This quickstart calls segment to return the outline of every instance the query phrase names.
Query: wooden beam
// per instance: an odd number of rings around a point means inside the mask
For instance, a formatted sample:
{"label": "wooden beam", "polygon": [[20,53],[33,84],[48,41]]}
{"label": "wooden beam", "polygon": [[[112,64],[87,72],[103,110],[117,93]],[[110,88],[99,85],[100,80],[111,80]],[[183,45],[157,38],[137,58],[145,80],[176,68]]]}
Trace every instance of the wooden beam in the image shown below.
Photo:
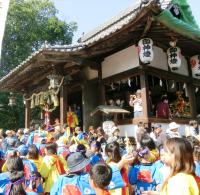
{"label": "wooden beam", "polygon": [[144,38],[150,29],[152,24],[153,20],[151,16],[148,16],[146,24],[143,32],[141,36],[141,38]]}

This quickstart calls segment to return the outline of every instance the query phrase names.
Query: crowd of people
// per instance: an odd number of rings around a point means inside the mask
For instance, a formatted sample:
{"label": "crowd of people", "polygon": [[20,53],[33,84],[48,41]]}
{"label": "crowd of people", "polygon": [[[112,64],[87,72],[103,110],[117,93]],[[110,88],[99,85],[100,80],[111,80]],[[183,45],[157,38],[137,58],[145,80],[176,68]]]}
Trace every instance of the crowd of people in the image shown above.
{"label": "crowd of people", "polygon": [[2,131],[0,133],[0,194],[11,195],[37,195],[35,194],[68,195],[94,194],[101,195],[159,195],[200,195],[200,138],[198,130],[198,125],[196,121],[191,121],[185,137],[179,131],[179,126],[176,122],[171,122],[168,129],[164,130],[160,124],[154,124],[150,133],[141,121],[136,131],[135,137],[120,137],[120,131],[117,126],[113,126],[108,136],[101,127],[95,128],[91,125],[85,133],[78,125],[72,130],[66,124],[46,127],[41,127],[37,124],[28,129],[20,129],[16,132],[12,130]]}

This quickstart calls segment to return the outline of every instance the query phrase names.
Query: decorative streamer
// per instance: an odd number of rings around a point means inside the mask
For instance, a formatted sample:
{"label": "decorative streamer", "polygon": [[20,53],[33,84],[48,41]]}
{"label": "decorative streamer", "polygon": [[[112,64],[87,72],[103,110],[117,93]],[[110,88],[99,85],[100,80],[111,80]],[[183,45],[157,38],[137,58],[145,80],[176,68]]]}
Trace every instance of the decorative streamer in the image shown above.
{"label": "decorative streamer", "polygon": [[175,83],[174,80],[171,86],[171,90],[172,89],[175,87]]}
{"label": "decorative streamer", "polygon": [[129,77],[127,82],[129,87],[131,87],[131,79]]}
{"label": "decorative streamer", "polygon": [[162,78],[161,80],[160,78],[159,84],[162,88],[163,85]]}
{"label": "decorative streamer", "polygon": [[110,86],[112,90],[115,90],[114,85],[112,82]]}
{"label": "decorative streamer", "polygon": [[183,89],[186,89],[186,83],[183,84]]}

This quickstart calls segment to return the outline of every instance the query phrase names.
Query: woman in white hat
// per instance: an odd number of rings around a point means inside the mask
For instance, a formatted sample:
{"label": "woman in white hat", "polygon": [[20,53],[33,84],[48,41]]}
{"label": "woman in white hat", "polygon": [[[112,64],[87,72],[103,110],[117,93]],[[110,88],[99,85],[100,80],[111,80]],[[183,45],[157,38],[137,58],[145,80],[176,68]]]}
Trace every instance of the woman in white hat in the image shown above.
{"label": "woman in white hat", "polygon": [[175,122],[171,122],[170,124],[169,122],[169,127],[166,132],[168,138],[181,137],[181,136],[178,130],[180,126],[180,125]]}

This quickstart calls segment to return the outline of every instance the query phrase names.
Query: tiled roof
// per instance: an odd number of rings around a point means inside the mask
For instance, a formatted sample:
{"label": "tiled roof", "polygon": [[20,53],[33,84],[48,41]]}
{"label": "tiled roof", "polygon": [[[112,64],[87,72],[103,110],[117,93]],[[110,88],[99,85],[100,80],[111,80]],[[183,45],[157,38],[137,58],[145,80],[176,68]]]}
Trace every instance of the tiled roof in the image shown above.
{"label": "tiled roof", "polygon": [[75,52],[80,50],[84,48],[86,44],[84,43],[77,43],[79,44],[71,45],[56,45],[52,46],[47,44],[45,44],[37,51],[33,53],[25,60],[12,70],[5,76],[0,80],[0,85],[13,75],[22,70],[37,56],[41,53],[45,51],[51,51],[68,52]]}
{"label": "tiled roof", "polygon": [[[104,38],[109,35],[116,32],[126,25],[133,21],[144,7],[148,7],[151,4],[157,2],[157,0],[136,0],[136,2],[127,9],[118,15],[107,22],[81,37],[80,41],[81,42],[74,45],[55,45],[53,46],[46,44],[40,49],[31,55],[24,61],[15,68],[9,73],[0,80],[0,85],[4,83],[5,83],[6,80],[10,78],[17,73],[23,70],[39,55],[43,52],[48,51],[69,52],[69,53],[78,52],[78,51],[90,46],[90,44],[94,43],[99,40]],[[170,0],[163,0],[163,2],[168,2],[172,0]]]}
{"label": "tiled roof", "polygon": [[152,2],[154,2],[154,0],[148,0],[150,1],[146,4],[144,4],[143,5],[142,0],[137,0],[136,2],[118,15],[112,18],[112,19],[96,28],[92,31],[88,33],[81,37],[80,42],[84,42],[88,44],[93,43],[115,32],[120,29],[134,19],[141,9],[142,7],[146,7],[147,6]]}

